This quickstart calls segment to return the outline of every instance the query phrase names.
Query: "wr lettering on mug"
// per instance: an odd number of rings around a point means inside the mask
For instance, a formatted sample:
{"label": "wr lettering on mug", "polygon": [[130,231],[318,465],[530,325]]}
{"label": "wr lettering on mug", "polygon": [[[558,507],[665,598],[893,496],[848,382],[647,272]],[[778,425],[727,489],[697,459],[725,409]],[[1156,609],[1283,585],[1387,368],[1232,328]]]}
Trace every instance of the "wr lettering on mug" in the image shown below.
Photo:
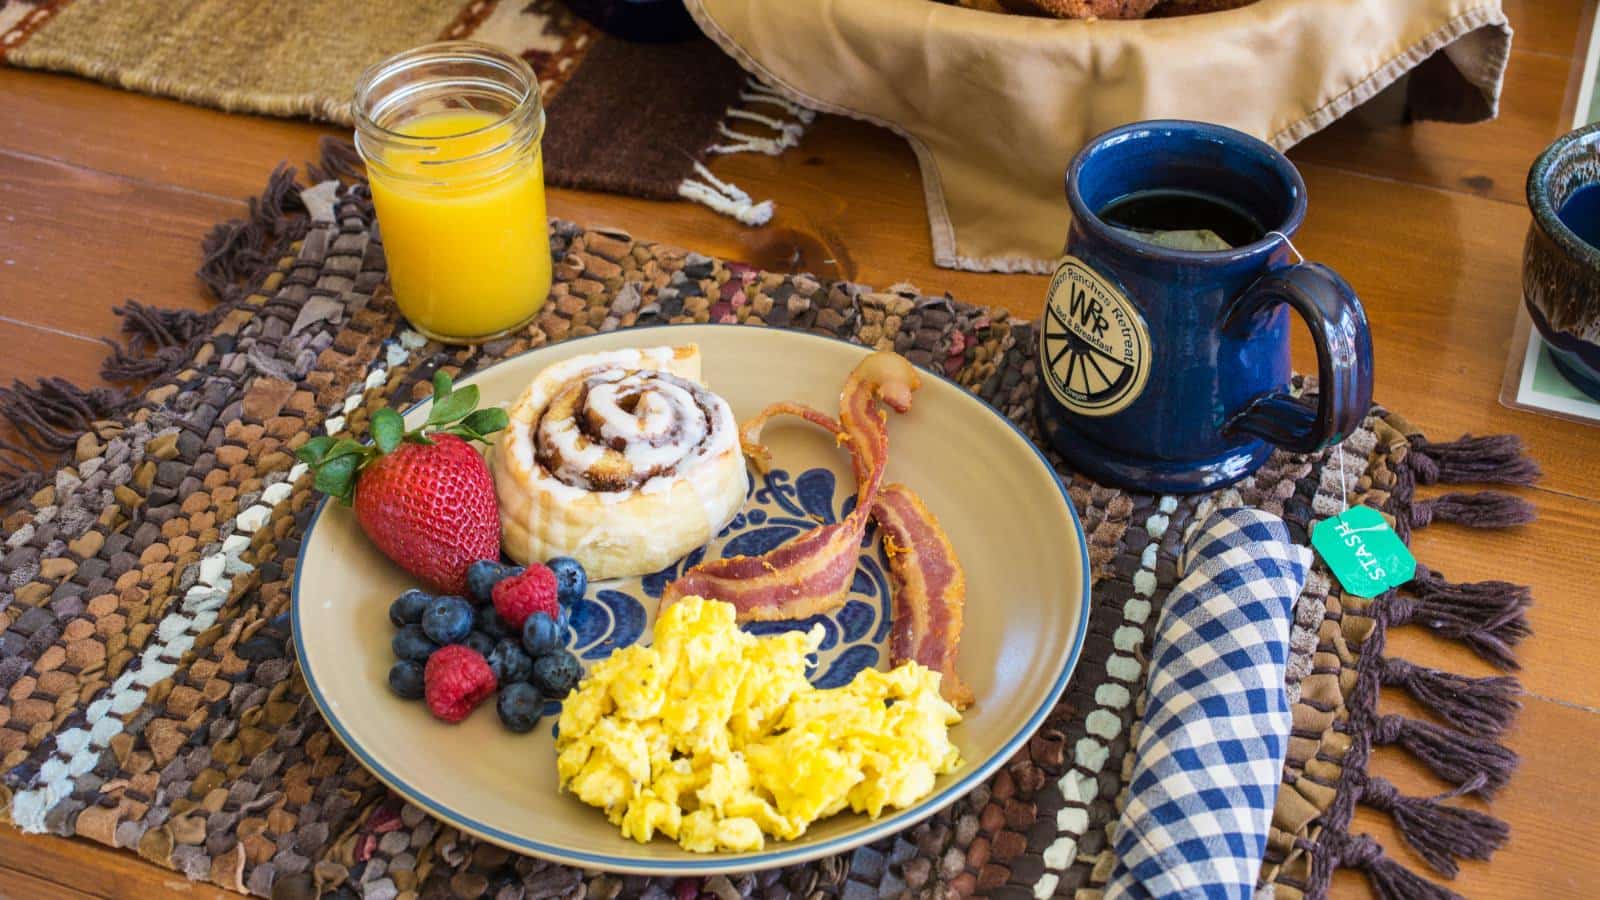
{"label": "wr lettering on mug", "polygon": [[1080,325],[1091,327],[1096,338],[1103,338],[1109,323],[1105,317],[1101,302],[1096,298],[1089,297],[1086,291],[1080,286],[1074,285],[1069,307],[1069,314],[1076,317]]}

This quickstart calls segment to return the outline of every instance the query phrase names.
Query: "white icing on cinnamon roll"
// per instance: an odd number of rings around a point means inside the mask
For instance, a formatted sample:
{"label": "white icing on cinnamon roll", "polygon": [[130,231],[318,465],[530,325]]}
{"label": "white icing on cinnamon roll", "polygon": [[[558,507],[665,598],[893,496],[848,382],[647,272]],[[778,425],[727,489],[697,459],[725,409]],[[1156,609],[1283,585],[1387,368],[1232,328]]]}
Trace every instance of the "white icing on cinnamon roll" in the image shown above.
{"label": "white icing on cinnamon roll", "polygon": [[601,352],[569,359],[543,370],[511,409],[511,423],[500,438],[492,459],[507,554],[521,563],[567,554],[580,560],[595,580],[654,572],[711,539],[740,509],[747,489],[733,415],[726,402],[701,385],[698,348],[689,346]]}

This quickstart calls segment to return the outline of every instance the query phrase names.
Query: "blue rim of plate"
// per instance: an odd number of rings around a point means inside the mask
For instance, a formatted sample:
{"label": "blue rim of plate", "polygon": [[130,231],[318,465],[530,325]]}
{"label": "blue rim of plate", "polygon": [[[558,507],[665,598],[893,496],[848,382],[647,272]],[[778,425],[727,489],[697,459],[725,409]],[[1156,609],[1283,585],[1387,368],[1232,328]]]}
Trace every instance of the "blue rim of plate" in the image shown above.
{"label": "blue rim of plate", "polygon": [[[574,851],[525,838],[480,822],[412,788],[405,781],[372,758],[331,711],[305,657],[301,642],[300,583],[303,568],[297,564],[291,591],[291,622],[297,662],[312,698],[325,721],[359,762],[391,789],[436,818],[500,846],[559,863],[626,874],[685,876],[702,876],[760,870],[802,863],[854,849],[908,829],[958,800],[1001,767],[1035,733],[1058,702],[1078,664],[1086,638],[1091,610],[1091,570],[1086,534],[1064,483],[1043,453],[1008,417],[952,379],[921,366],[917,372],[947,382],[1016,434],[1027,445],[1056,486],[1070,516],[1082,562],[1081,607],[1077,631],[1063,667],[1040,707],[1032,714],[1020,730],[986,761],[975,765],[958,780],[907,809],[883,817],[860,830],[814,844],[749,854],[707,854],[703,860],[642,860],[638,858]],[[484,372],[528,355],[597,338],[649,333],[686,328],[751,328],[755,326],[727,323],[684,324],[644,326],[574,338],[535,348],[499,361],[459,382],[467,385]],[[830,335],[766,328],[771,333],[841,344],[869,354],[872,349]],[[322,497],[306,528],[301,547],[309,547],[311,536],[331,498]],[[422,400],[406,408],[405,416],[432,400]]]}

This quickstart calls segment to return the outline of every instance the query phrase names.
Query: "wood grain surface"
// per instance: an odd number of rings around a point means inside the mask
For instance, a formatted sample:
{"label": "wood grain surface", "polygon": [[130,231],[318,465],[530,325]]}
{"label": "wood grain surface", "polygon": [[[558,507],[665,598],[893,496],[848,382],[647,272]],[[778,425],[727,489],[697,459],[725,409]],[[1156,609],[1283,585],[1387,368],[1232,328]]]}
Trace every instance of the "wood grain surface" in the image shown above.
{"label": "wood grain surface", "polygon": [[[1539,150],[1565,129],[1576,90],[1578,34],[1593,20],[1595,0],[1505,0],[1517,34],[1499,120],[1482,125],[1376,126],[1353,117],[1290,152],[1307,178],[1312,212],[1297,244],[1306,255],[1336,267],[1358,288],[1371,318],[1376,349],[1377,397],[1439,439],[1500,431],[1522,434],[1546,473],[1539,487],[1521,492],[1539,508],[1539,522],[1513,532],[1479,532],[1442,524],[1417,534],[1416,555],[1455,580],[1498,578],[1533,584],[1535,636],[1522,646],[1526,706],[1509,739],[1525,760],[1515,780],[1491,808],[1512,823],[1512,842],[1489,863],[1467,863],[1452,888],[1472,898],[1589,897],[1600,891],[1600,666],[1593,665],[1595,574],[1600,557],[1600,430],[1505,408],[1497,402],[1520,297],[1520,249],[1529,218],[1522,199],[1526,171]],[[95,384],[105,337],[116,331],[111,307],[129,297],[160,306],[206,307],[208,298],[194,277],[201,235],[217,220],[241,214],[274,165],[315,159],[324,126],[215,112],[119,91],[71,77],[0,69],[0,383],[54,374]],[[883,286],[900,281],[1033,317],[1042,309],[1043,277],[948,272],[933,267],[917,166],[907,146],[885,130],[835,117],[821,117],[798,147],[778,159],[756,156],[720,158],[713,169],[779,209],[771,225],[750,230],[695,205],[553,190],[551,214],[774,269],[806,271]],[[120,852],[79,840],[27,836],[0,826],[0,898],[232,896]],[[1489,674],[1487,667],[1461,648],[1410,628],[1390,634],[1393,652],[1416,662],[1472,674]],[[1410,794],[1433,794],[1444,787],[1402,753],[1381,750],[1374,767]],[[1361,810],[1356,827],[1377,835],[1401,861],[1422,870],[1384,816]],[[1359,875],[1339,873],[1335,896],[1364,896],[1367,887]],[[1384,694],[1385,710],[1406,711],[1404,698]],[[1301,367],[1313,361],[1304,342],[1295,349]]]}

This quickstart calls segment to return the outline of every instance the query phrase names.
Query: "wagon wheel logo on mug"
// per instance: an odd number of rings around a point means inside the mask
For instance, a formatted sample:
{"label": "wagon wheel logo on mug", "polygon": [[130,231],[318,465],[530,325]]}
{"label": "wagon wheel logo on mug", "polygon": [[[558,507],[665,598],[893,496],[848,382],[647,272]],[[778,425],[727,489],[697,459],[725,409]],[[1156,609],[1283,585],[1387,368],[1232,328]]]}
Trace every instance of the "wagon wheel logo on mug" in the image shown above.
{"label": "wagon wheel logo on mug", "polygon": [[1049,289],[1040,340],[1045,381],[1056,398],[1070,410],[1088,416],[1107,416],[1126,408],[1142,393],[1149,373],[1149,336],[1143,319],[1121,292],[1074,256],[1066,256],[1059,265]]}

